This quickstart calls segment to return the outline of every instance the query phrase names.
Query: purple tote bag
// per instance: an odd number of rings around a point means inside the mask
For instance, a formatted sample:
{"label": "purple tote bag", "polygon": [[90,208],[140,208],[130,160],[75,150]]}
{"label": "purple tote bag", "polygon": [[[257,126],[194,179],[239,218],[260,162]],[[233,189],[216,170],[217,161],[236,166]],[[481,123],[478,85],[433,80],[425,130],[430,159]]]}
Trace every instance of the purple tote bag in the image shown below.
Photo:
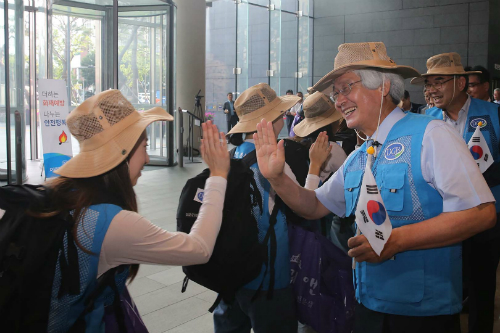
{"label": "purple tote bag", "polygon": [[[105,307],[105,316],[104,314],[105,330],[106,333],[148,333],[148,331],[140,316],[139,312],[128,291],[127,287],[125,287],[119,296],[120,300],[119,305],[113,304]],[[122,313],[123,315],[123,322],[124,328],[120,329],[120,318]]]}
{"label": "purple tote bag", "polygon": [[352,331],[354,319],[355,295],[353,286],[352,265],[352,259],[339,249],[325,237],[318,232],[308,231],[300,227],[291,225],[289,231],[291,278],[291,284],[295,295],[298,319],[303,323],[310,326],[319,333],[348,333]]}

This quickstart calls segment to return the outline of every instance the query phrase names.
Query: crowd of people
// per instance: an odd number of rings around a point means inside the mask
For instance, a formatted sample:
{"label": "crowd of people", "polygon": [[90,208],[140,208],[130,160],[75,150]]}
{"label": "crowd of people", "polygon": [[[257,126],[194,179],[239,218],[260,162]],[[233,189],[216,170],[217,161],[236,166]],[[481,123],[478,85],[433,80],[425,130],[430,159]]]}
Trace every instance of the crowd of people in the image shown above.
{"label": "crowd of people", "polygon": [[[172,116],[159,107],[140,113],[116,90],[105,91],[86,100],[68,116],[67,123],[72,135],[78,139],[81,152],[56,171],[61,177],[49,182],[55,212],[70,211],[75,222],[73,229],[79,257],[81,289],[80,294],[60,296],[62,268],[57,265],[50,304],[48,332],[69,332],[86,307],[85,300],[96,287],[97,279],[111,269],[122,265],[126,268],[116,279],[117,290],[126,290],[126,276],[130,281],[137,273],[139,264],[198,265],[210,260],[221,225],[230,161],[226,140],[235,146],[230,156],[240,160],[255,150],[258,161],[250,167],[263,200],[254,210],[260,241],[271,242],[265,233],[273,228],[275,254],[263,262],[260,274],[239,289],[232,301],[222,299],[213,312],[215,333],[274,333],[313,332],[311,323],[298,321],[297,296],[291,286],[289,227],[293,216],[310,223],[329,217],[326,238],[353,260],[352,283],[356,304],[350,331],[357,333],[443,332],[460,333],[460,314],[464,305],[469,310],[468,332],[492,333],[493,327],[497,269],[500,258],[500,227],[497,223],[500,206],[500,88],[495,89],[491,99],[489,74],[483,67],[463,68],[459,54],[453,52],[435,55],[427,60],[427,73],[420,73],[412,67],[397,65],[389,56],[382,42],[340,44],[333,69],[316,83],[304,97],[301,91],[280,96],[264,82],[248,88],[234,102],[232,92],[224,105],[228,129],[227,136],[209,121],[203,124],[202,156],[210,171],[198,217],[190,233],[170,232],[157,227],[139,214],[133,188],[148,160],[145,127],[155,121],[173,121]],[[309,153],[306,183],[302,185],[290,156],[285,155],[287,141],[293,141]],[[104,331],[104,307],[114,291],[109,289],[95,302],[93,311],[86,315],[87,332]],[[426,105],[412,103],[404,81],[411,78],[411,84],[423,88]],[[285,125],[289,136],[288,140],[278,140],[278,136]],[[478,150],[479,138],[485,142]],[[324,284],[337,283],[327,279]],[[486,163],[486,172],[480,169]]]}

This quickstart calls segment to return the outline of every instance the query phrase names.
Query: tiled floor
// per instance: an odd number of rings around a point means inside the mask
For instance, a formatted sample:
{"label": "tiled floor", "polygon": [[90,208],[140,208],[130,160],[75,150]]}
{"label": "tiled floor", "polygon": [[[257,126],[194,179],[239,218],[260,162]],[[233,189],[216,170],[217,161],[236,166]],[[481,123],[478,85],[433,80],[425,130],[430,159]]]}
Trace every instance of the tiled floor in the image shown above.
{"label": "tiled floor", "polygon": [[[213,331],[212,315],[207,311],[216,298],[216,294],[190,281],[186,293],[181,293],[182,280],[184,276],[180,267],[145,265],[141,265],[138,275],[129,288],[131,293],[148,328],[151,333],[163,332],[176,333],[208,333]],[[139,202],[139,212],[154,223],[159,226],[172,231],[176,230],[176,213],[180,192],[187,179],[196,175],[205,168],[205,164],[186,164],[183,169],[177,167],[169,168],[147,168],[135,189]],[[39,162],[27,161],[29,183],[41,183]],[[496,319],[494,333],[500,333],[500,293],[497,293]],[[466,332],[466,316],[462,314],[462,332]],[[500,273],[496,279],[500,282]]]}

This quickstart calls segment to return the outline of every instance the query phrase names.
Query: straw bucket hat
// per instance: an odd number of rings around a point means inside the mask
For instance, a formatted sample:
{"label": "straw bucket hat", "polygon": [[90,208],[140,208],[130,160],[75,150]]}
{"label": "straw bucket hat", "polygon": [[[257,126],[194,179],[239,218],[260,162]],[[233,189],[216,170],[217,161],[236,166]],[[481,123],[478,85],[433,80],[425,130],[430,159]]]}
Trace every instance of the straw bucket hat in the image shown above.
{"label": "straw bucket hat", "polygon": [[274,121],[299,101],[301,97],[294,95],[276,96],[275,92],[267,83],[260,83],[245,90],[237,99],[234,105],[235,110],[239,118],[238,122],[227,134],[242,133],[246,133],[255,132],[257,124],[264,118],[267,121]]}
{"label": "straw bucket hat", "polygon": [[323,127],[332,123],[342,118],[341,114],[335,107],[334,103],[324,94],[320,92],[315,92],[308,97],[304,102],[303,107],[305,118],[299,124],[294,127],[294,131],[297,136],[304,137]]}
{"label": "straw bucket hat", "polygon": [[459,54],[455,52],[450,52],[436,55],[429,58],[426,64],[427,68],[427,72],[423,74],[422,73],[420,77],[416,77],[411,80],[411,83],[417,85],[423,85],[425,82],[425,77],[435,75],[462,75],[479,74],[483,73],[479,71],[465,71],[463,66],[461,62],[461,58]]}
{"label": "straw bucket hat", "polygon": [[408,66],[398,65],[388,56],[384,43],[380,42],[366,42],[362,43],[349,43],[341,44],[338,48],[338,52],[334,62],[334,69],[318,81],[312,88],[316,91],[320,91],[328,94],[336,78],[350,71],[360,69],[382,69],[388,72],[399,74],[404,78],[410,78],[420,75],[417,70]]}
{"label": "straw bucket hat", "polygon": [[80,143],[80,153],[72,158],[56,171],[58,175],[74,178],[86,178],[100,175],[112,169],[125,160],[148,125],[155,121],[172,121],[173,117],[160,107],[155,107],[149,110],[139,113],[119,90],[107,90],[87,99],[69,114],[66,121],[70,132]]}

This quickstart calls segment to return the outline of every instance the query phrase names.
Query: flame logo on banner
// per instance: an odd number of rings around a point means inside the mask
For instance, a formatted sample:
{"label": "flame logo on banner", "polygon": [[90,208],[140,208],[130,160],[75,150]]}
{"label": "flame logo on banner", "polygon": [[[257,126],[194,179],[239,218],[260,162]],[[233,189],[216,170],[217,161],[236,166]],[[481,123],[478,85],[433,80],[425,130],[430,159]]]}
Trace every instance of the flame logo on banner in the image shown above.
{"label": "flame logo on banner", "polygon": [[66,142],[68,137],[67,136],[65,132],[63,130],[62,133],[59,137],[59,145],[61,145],[61,144]]}

